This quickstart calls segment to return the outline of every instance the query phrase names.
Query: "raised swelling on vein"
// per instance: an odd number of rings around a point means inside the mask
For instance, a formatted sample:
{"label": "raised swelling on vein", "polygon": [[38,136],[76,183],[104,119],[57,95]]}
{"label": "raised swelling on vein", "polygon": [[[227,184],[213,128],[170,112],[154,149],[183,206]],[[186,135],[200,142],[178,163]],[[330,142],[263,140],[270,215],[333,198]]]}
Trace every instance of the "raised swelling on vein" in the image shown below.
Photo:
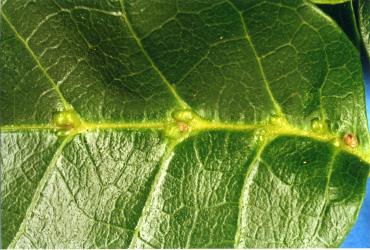
{"label": "raised swelling on vein", "polygon": [[117,129],[118,130],[145,130],[149,129],[162,131],[166,138],[170,140],[182,140],[201,131],[223,130],[232,131],[255,131],[256,140],[263,141],[280,136],[290,136],[305,137],[320,141],[327,142],[342,150],[350,153],[365,161],[370,163],[370,155],[365,150],[360,148],[355,134],[349,133],[345,134],[342,138],[329,132],[325,125],[319,119],[313,119],[309,130],[300,129],[291,125],[284,117],[272,116],[268,122],[257,124],[238,124],[219,122],[205,120],[188,109],[173,112],[171,121],[153,122],[139,122],[135,123],[115,122],[99,122],[97,123],[84,121],[75,111],[71,110],[60,112],[55,115],[51,124],[39,124],[7,125],[0,128],[2,132],[13,132],[31,130],[53,130],[61,137],[71,136],[95,130]]}

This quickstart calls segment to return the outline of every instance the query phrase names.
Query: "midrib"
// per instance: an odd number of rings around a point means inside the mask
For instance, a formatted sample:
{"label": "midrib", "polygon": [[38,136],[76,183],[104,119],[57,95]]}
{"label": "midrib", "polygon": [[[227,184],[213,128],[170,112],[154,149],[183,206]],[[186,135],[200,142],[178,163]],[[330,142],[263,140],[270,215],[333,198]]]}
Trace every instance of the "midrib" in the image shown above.
{"label": "midrib", "polygon": [[[284,121],[279,124],[270,123],[258,124],[243,124],[229,123],[209,121],[197,118],[188,123],[189,129],[188,133],[184,133],[184,137],[201,132],[218,130],[235,131],[245,131],[256,130],[261,132],[261,136],[265,138],[270,138],[278,136],[291,136],[311,138],[313,140],[325,142],[335,145],[339,149],[349,153],[370,164],[370,151],[359,148],[351,148],[344,143],[341,137],[327,131],[318,131],[306,130],[295,127]],[[66,131],[74,135],[86,133],[91,131],[102,130],[156,130],[163,131],[170,126],[176,126],[176,121],[172,120],[173,121],[149,122],[82,122],[80,126],[69,130],[64,129],[53,124],[33,124],[5,125],[0,127],[1,133],[43,130]]]}
{"label": "midrib", "polygon": [[[190,130],[184,137],[196,132],[202,131],[219,130],[239,131],[248,130],[258,130],[265,131],[264,135],[266,138],[280,136],[301,136],[310,138],[315,140],[328,142],[356,156],[370,164],[370,153],[365,150],[357,148],[353,149],[344,144],[342,140],[337,135],[323,131],[317,132],[305,130],[292,126],[286,121],[279,105],[272,94],[269,84],[264,73],[263,68],[253,44],[250,38],[247,27],[244,21],[242,14],[231,1],[226,0],[235,10],[238,14],[244,29],[245,37],[250,44],[255,54],[259,67],[261,75],[262,74],[266,89],[273,103],[278,114],[284,121],[280,124],[237,124],[207,121],[201,119],[197,119],[189,124]],[[126,129],[130,130],[147,129],[164,130],[177,121],[162,121],[160,122],[101,122],[83,122],[76,128],[67,131],[74,135],[93,130],[110,129]],[[122,21],[127,25],[130,32],[139,47],[153,68],[157,73],[170,92],[184,109],[190,109],[187,104],[178,94],[167,79],[155,64],[144,48],[139,38],[131,25],[130,21],[126,15],[123,0],[120,0]],[[1,15],[23,44],[47,78],[63,102],[66,110],[72,109],[72,107],[66,100],[53,80],[48,74],[36,56],[26,42],[2,11]],[[13,132],[31,130],[44,130],[65,131],[66,130],[53,124],[21,124],[17,125],[5,125],[0,127],[0,132]]]}
{"label": "midrib", "polygon": [[[231,1],[227,1],[239,15],[244,31],[245,38],[250,44],[256,57],[260,71],[264,81],[266,89],[270,98],[273,103],[278,115],[284,120],[279,124],[265,123],[267,124],[238,124],[209,121],[197,118],[189,124],[190,130],[183,138],[200,131],[225,130],[231,131],[256,130],[265,131],[264,137],[269,138],[280,136],[297,136],[310,138],[314,140],[327,142],[332,144],[344,151],[356,156],[366,162],[370,164],[370,154],[369,150],[360,149],[361,147],[354,149],[344,144],[341,138],[337,135],[324,131],[316,132],[297,128],[291,125],[286,121],[279,105],[272,94],[271,90],[258,55],[250,38],[247,27],[243,18],[242,14]],[[83,122],[76,128],[67,131],[69,136],[84,133],[91,130],[112,129],[123,129],[132,130],[145,129],[164,130],[175,123],[177,121],[163,121],[159,122]],[[120,0],[122,21],[127,25],[130,32],[140,49],[143,53],[168,89],[178,102],[183,109],[191,109],[188,105],[178,94],[167,79],[153,61],[142,45],[141,41],[134,30],[129,19],[126,15],[124,5],[124,0]],[[2,16],[20,40],[50,82],[52,86],[62,100],[66,110],[73,110],[72,105],[66,100],[53,80],[48,74],[45,69],[27,43],[2,11]],[[53,124],[21,124],[17,125],[6,125],[0,126],[0,132],[14,132],[31,130],[43,130],[66,131],[66,130]]]}

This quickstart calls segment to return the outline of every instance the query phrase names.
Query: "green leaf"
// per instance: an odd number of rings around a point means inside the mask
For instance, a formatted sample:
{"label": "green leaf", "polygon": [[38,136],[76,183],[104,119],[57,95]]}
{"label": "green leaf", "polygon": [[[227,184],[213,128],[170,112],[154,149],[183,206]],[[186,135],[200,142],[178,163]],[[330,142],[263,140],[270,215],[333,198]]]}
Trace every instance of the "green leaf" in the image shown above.
{"label": "green leaf", "polygon": [[365,186],[370,164],[369,138],[364,103],[364,89],[358,52],[335,23],[307,1],[207,0],[143,0],[109,1],[25,0],[3,2],[0,21],[1,161],[1,240],[4,247],[31,248],[91,248],[164,247],[168,248],[235,247],[333,247],[339,245],[355,221],[364,196]]}
{"label": "green leaf", "polygon": [[355,46],[359,49],[361,48],[361,37],[357,26],[355,13],[352,0],[344,3],[334,5],[330,4],[319,4],[318,7],[322,10],[328,15],[335,20],[337,24],[341,27]]}
{"label": "green leaf", "polygon": [[370,2],[365,0],[360,0],[359,3],[359,24],[363,42],[365,49],[367,52],[368,57],[370,57]]}

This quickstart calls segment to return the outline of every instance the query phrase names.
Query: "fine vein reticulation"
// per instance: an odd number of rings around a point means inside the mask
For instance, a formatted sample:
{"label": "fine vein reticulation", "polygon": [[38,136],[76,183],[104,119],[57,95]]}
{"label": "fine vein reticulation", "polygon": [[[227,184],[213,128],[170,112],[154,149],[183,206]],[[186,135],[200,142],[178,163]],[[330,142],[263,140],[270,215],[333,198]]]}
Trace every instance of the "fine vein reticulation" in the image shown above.
{"label": "fine vein reticulation", "polygon": [[[297,135],[315,138],[316,139],[331,141],[335,143],[339,142],[334,140],[336,135],[317,134],[313,132],[300,130],[290,125],[286,121],[279,105],[273,96],[259,58],[250,39],[247,28],[241,13],[231,1],[227,1],[233,7],[240,17],[245,33],[246,40],[250,43],[258,62],[260,72],[266,85],[266,89],[275,107],[277,112],[281,118],[283,123],[273,125],[257,124],[250,125],[246,124],[235,124],[203,121],[204,120],[193,123],[193,130],[244,130],[257,129],[265,126],[267,129],[271,129],[277,132],[272,133],[275,136],[279,134],[284,135]],[[98,129],[164,129],[168,126],[168,122],[118,123],[113,123],[101,122],[97,123],[83,122],[81,126],[74,132],[80,133],[86,131]],[[123,0],[120,0],[122,11],[120,16],[122,19],[128,26],[132,35],[140,48],[150,62],[152,66],[159,74],[163,82],[168,88],[170,92],[178,101],[183,109],[190,109],[189,105],[180,97],[172,85],[154,63],[143,47],[140,40],[134,32],[125,12],[124,4]],[[27,43],[20,35],[3,12],[2,11],[1,15],[14,32],[16,36],[24,45],[27,50],[50,82],[56,92],[63,102],[66,110],[72,109],[72,106],[65,98],[54,81],[49,75]],[[53,124],[22,124],[20,125],[6,125],[1,127],[2,132],[12,132],[30,130],[49,129],[61,129]],[[343,147],[343,150],[348,151],[362,158],[367,161],[370,161],[367,156],[366,152],[357,152],[346,147]]]}
{"label": "fine vein reticulation", "polygon": [[[239,15],[245,33],[245,37],[247,41],[251,46],[258,62],[259,69],[263,77],[267,92],[275,106],[277,114],[283,119],[283,123],[265,126],[270,129],[277,131],[281,130],[281,135],[297,135],[311,137],[317,139],[332,141],[338,143],[334,141],[335,135],[317,134],[313,132],[300,130],[290,125],[286,121],[279,105],[275,99],[271,91],[258,55],[248,33],[242,14],[231,1],[227,1]],[[107,122],[92,123],[88,122],[83,122],[76,132],[80,133],[86,131],[98,129],[158,129],[163,130],[168,126],[168,122],[119,123],[115,122],[111,123]],[[122,17],[122,21],[127,24],[131,33],[138,45],[162,80],[172,95],[176,98],[183,109],[191,109],[187,103],[182,99],[163,74],[158,68],[145,50],[140,40],[133,29],[125,13],[124,0],[120,1],[122,11],[119,16]],[[257,129],[264,126],[264,124],[236,124],[213,122],[203,120],[193,123],[193,130],[245,130]],[[72,109],[72,105],[67,101],[52,78],[49,75],[34,53],[28,45],[26,41],[17,31],[2,11],[1,15],[14,32],[16,37],[23,43],[25,47],[47,78],[55,91],[63,102],[66,110]],[[4,132],[13,132],[29,130],[50,129],[57,130],[61,128],[52,124],[22,124],[18,125],[3,125],[0,129]],[[366,153],[358,153],[344,146],[344,150],[351,152],[367,161]],[[273,132],[274,136],[279,134],[279,132]],[[288,127],[288,129],[283,129],[279,126]]]}
{"label": "fine vein reticulation", "polygon": [[37,57],[31,49],[28,44],[22,36],[18,33],[16,29],[11,23],[4,13],[2,11],[1,14],[3,18],[9,26],[14,32],[15,36],[20,40],[32,57],[37,64],[38,66],[45,76],[49,81],[52,87],[62,101],[65,109],[71,109],[71,106],[64,97],[56,83],[54,81],[50,76],[42,65]]}
{"label": "fine vein reticulation", "polygon": [[[146,191],[146,196],[132,229],[122,228],[131,232],[125,247],[134,247],[141,246],[138,240],[152,247],[163,247],[158,245],[148,242],[140,235],[140,231],[145,229],[146,222],[150,220],[151,204],[161,203],[155,199],[155,195],[161,192],[162,186],[167,185],[168,181],[165,177],[169,172],[169,163],[177,147],[187,140],[211,131],[250,132],[255,136],[260,135],[259,146],[251,160],[246,161],[243,171],[243,178],[238,203],[237,225],[232,239],[223,243],[227,244],[231,243],[235,247],[244,247],[242,228],[243,220],[247,220],[243,214],[243,206],[247,203],[244,199],[249,191],[252,175],[261,160],[261,156],[265,150],[276,138],[287,137],[305,138],[310,140],[328,144],[334,147],[328,166],[327,180],[325,186],[324,202],[320,210],[320,219],[329,210],[330,186],[334,164],[339,152],[347,153],[370,165],[368,149],[363,147],[353,148],[347,145],[338,134],[331,132],[326,128],[315,130],[310,127],[306,129],[291,123],[274,95],[264,68],[262,59],[252,41],[251,36],[242,12],[234,2],[230,0],[224,1],[236,12],[244,34],[245,41],[252,50],[253,55],[257,61],[258,70],[262,78],[266,92],[275,110],[269,120],[248,123],[244,122],[222,122],[218,120],[209,120],[202,118],[178,92],[166,74],[147,51],[140,36],[140,32],[136,32],[127,12],[124,0],[120,0],[120,11],[114,13],[103,10],[98,10],[99,13],[120,18],[123,25],[127,27],[129,32],[139,49],[161,80],[169,92],[177,102],[180,112],[187,112],[192,114],[191,119],[164,118],[160,121],[127,122],[123,121],[89,121],[75,111],[72,104],[64,96],[62,92],[36,54],[29,45],[27,40],[17,30],[3,11],[1,13],[3,19],[23,45],[41,71],[50,83],[53,90],[62,101],[65,111],[72,111],[77,120],[69,120],[65,123],[26,124],[6,125],[1,126],[1,133],[19,133],[27,131],[52,131],[63,134],[63,140],[57,148],[39,182],[20,226],[9,247],[16,247],[19,240],[26,231],[27,225],[32,216],[37,204],[41,198],[42,192],[55,169],[64,178],[63,173],[57,167],[57,163],[62,157],[63,150],[78,137],[101,131],[159,131],[166,139],[166,149],[147,184],[150,188]],[[197,220],[202,216],[200,210],[195,210],[185,247],[192,247],[191,243]],[[319,233],[321,221],[317,220],[313,236],[320,238]],[[93,10],[83,6],[78,6],[77,10],[86,11]],[[78,207],[77,200],[73,195],[73,189],[68,190]],[[109,226],[110,224],[94,217],[88,218],[105,223]],[[191,70],[200,65],[202,60],[200,59]],[[181,79],[181,81],[188,77],[188,72]],[[320,102],[320,109],[323,116],[324,112]],[[323,86],[320,86],[320,99]]]}

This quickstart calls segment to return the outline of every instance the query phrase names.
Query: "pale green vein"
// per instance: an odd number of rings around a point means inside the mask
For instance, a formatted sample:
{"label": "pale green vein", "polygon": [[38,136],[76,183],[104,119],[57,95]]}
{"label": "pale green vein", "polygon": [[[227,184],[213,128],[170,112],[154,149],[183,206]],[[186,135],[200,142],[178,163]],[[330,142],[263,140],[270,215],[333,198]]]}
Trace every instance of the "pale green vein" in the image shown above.
{"label": "pale green vein", "polygon": [[243,180],[242,191],[240,195],[239,204],[239,210],[237,223],[237,227],[235,235],[234,244],[234,248],[242,248],[238,245],[240,244],[242,219],[243,220],[242,216],[244,200],[245,193],[248,191],[247,185],[248,185],[249,178],[251,177],[252,173],[253,170],[258,166],[257,161],[261,159],[261,155],[268,144],[269,142],[273,140],[273,138],[269,138],[264,141],[261,145],[256,153],[255,157],[254,157],[249,165]]}
{"label": "pale green vein", "polygon": [[179,144],[182,140],[175,140],[167,146],[166,152],[165,152],[158,169],[156,172],[153,182],[151,183],[150,190],[148,194],[142,210],[141,213],[139,220],[138,220],[135,228],[134,233],[129,244],[128,243],[128,248],[132,248],[136,247],[131,245],[133,244],[135,238],[139,239],[140,238],[139,233],[141,227],[144,222],[144,215],[148,214],[150,209],[151,209],[150,204],[155,193],[160,184],[164,177],[170,161],[172,157],[175,146]]}
{"label": "pale green vein", "polygon": [[199,210],[196,210],[193,215],[192,221],[192,225],[187,236],[187,238],[185,248],[186,249],[195,248],[191,246],[191,240],[196,227],[197,222],[199,215]]}
{"label": "pale green vein", "polygon": [[42,130],[46,129],[47,130],[54,129],[58,129],[58,128],[50,124],[21,124],[17,125],[5,125],[0,127],[0,131],[3,132],[14,132],[32,130]]}
{"label": "pale green vein", "polygon": [[284,113],[283,113],[279,104],[275,98],[273,94],[263,68],[260,58],[252,41],[249,34],[246,23],[245,23],[242,12],[239,10],[231,0],[226,0],[237,13],[239,15],[242,26],[245,34],[245,38],[250,45],[258,64],[258,67],[264,82],[266,90],[273,104],[276,111],[279,116],[284,117]]}
{"label": "pale green vein", "polygon": [[[84,122],[77,128],[71,129],[76,133],[83,133],[87,131],[95,130],[108,129],[158,129],[160,130],[166,127],[167,123],[156,122],[134,123],[126,123],[122,122],[122,123],[118,122],[114,123],[106,122],[90,123]],[[21,124],[17,125],[6,125],[0,126],[0,132],[17,132],[33,130],[53,130],[60,131],[67,130],[54,124]]]}
{"label": "pale green vein", "polygon": [[68,110],[72,109],[72,107],[67,101],[64,97],[60,90],[58,86],[50,76],[46,70],[43,66],[38,58],[30,47],[26,41],[19,33],[15,27],[10,21],[3,11],[1,11],[1,14],[3,18],[8,25],[15,34],[15,35],[24,46],[31,56],[36,63],[38,67],[50,83],[52,88],[53,88],[61,100],[63,104],[65,109]]}
{"label": "pale green vein", "polygon": [[310,0],[314,3],[319,4],[338,4],[348,2],[352,0]]}
{"label": "pale green vein", "polygon": [[161,122],[153,122],[133,123],[112,123],[106,122],[108,123],[83,123],[80,130],[82,132],[90,130],[105,129],[163,129],[165,128],[167,123]]}
{"label": "pale green vein", "polygon": [[[369,149],[365,146],[361,146],[357,148],[352,148],[346,145],[340,137],[339,135],[326,131],[317,132],[309,130],[306,130],[292,126],[290,124],[283,120],[281,124],[238,124],[209,121],[197,118],[187,123],[189,130],[186,136],[190,134],[195,134],[201,131],[213,131],[217,130],[232,131],[248,131],[255,130],[264,131],[266,138],[277,136],[293,136],[310,138],[311,139],[332,144],[344,151],[349,153],[369,163],[370,163],[370,158]],[[69,134],[80,134],[95,130],[115,129],[116,130],[146,130],[148,129],[164,131],[171,126],[176,126],[172,120],[167,122],[156,122],[128,123],[120,122],[114,123],[105,122],[94,123],[82,122],[80,126],[67,130],[65,128],[54,125],[39,125],[35,124],[11,125],[0,126],[0,130],[2,133],[32,130],[46,130],[63,131]]]}
{"label": "pale green vein", "polygon": [[90,220],[94,222],[108,226],[114,227],[128,232],[132,232],[133,230],[123,227],[122,225],[116,224],[109,222],[104,221],[94,217],[94,216],[89,214],[79,205],[77,200],[75,196],[74,197],[73,192],[69,186],[67,181],[61,170],[57,168],[56,171],[57,175],[58,174],[62,181],[68,194],[73,202],[74,202],[77,209],[85,216]]}
{"label": "pale green vein", "polygon": [[74,10],[84,10],[92,12],[96,12],[101,13],[107,15],[113,16],[117,16],[118,17],[122,15],[123,14],[119,11],[114,11],[102,10],[94,8],[83,6],[74,6],[70,9],[61,8],[61,10],[65,11],[70,12]]}
{"label": "pale green vein", "polygon": [[[330,65],[328,57],[327,51],[325,48],[324,52],[325,56],[324,60],[326,65],[326,71],[325,76],[320,86],[319,91],[320,98],[319,99],[319,106],[322,119],[324,120],[328,119],[326,113],[326,112],[323,106],[323,97],[324,99],[323,93],[323,89],[324,89],[326,84],[327,84],[328,79],[328,75],[330,72]],[[302,16],[298,13],[299,16],[303,24],[306,25],[315,32],[316,32],[323,46],[326,44],[321,34],[315,27],[305,20],[304,20]],[[316,8],[312,8],[315,9],[316,11]]]}
{"label": "pale green vein", "polygon": [[137,35],[133,28],[125,10],[124,5],[122,0],[120,0],[120,2],[122,10],[122,15],[121,15],[124,22],[127,26],[132,36],[136,42],[142,52],[151,65],[152,67],[157,73],[165,85],[166,85],[170,92],[175,98],[178,102],[181,107],[185,109],[189,109],[189,107],[185,101],[181,98],[171,84],[156,65],[152,59],[149,55],[146,50],[142,44],[141,40]]}
{"label": "pale green vein", "polygon": [[37,205],[38,202],[41,196],[41,194],[52,174],[56,166],[57,161],[62,153],[63,150],[68,143],[73,139],[75,135],[73,134],[64,139],[63,141],[57,149],[51,160],[42,177],[39,183],[38,184],[30,204],[27,209],[26,213],[20,226],[17,232],[17,233],[10,244],[8,248],[15,248],[18,241],[22,235],[23,235],[27,228],[27,223],[28,221],[32,216],[33,211]]}
{"label": "pale green vein", "polygon": [[[330,186],[331,178],[336,157],[337,156],[339,152],[338,150],[334,150],[333,154],[330,160],[328,167],[329,168],[328,171],[326,184],[324,194],[324,203],[320,212],[320,218],[323,218],[324,213],[328,205],[329,195],[330,190]],[[317,236],[318,231],[322,223],[318,219],[314,232],[314,237]]]}

